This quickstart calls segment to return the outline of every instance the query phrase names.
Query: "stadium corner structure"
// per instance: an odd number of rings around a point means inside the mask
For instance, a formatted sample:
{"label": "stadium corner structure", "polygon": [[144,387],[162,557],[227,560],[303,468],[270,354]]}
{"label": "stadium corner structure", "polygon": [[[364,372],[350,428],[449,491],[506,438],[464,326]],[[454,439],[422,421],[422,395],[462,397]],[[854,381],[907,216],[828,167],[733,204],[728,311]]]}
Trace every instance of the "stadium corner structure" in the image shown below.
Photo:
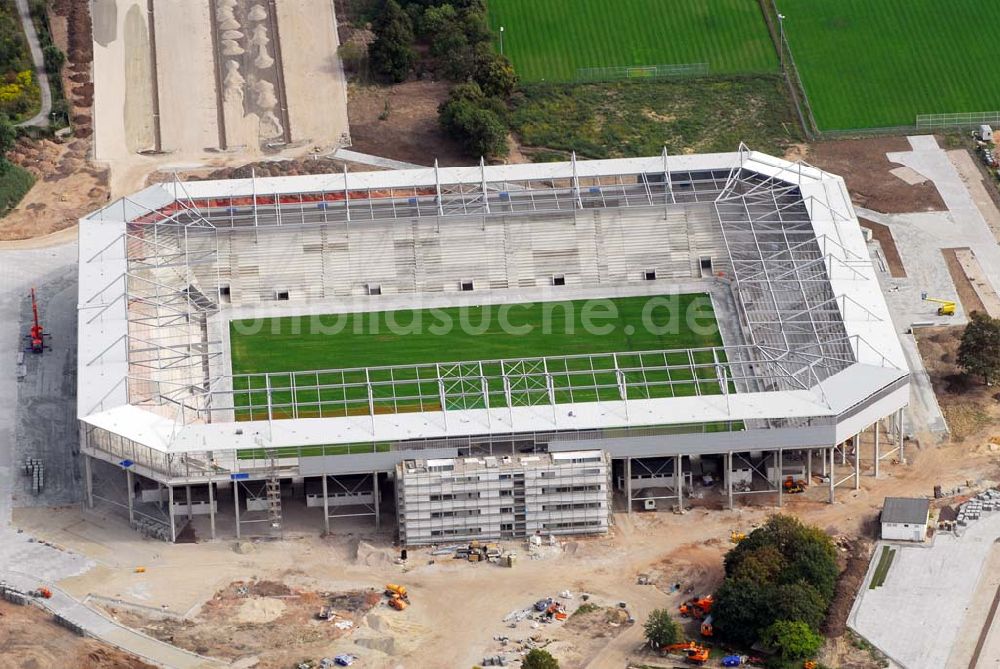
{"label": "stadium corner structure", "polygon": [[[404,545],[607,531],[613,509],[632,511],[714,495],[731,506],[739,495],[773,494],[780,505],[789,478],[829,487],[859,485],[863,468],[877,476],[881,459],[903,456],[903,410],[910,396],[907,366],[844,182],[819,169],[740,148],[732,153],[212,181],[160,183],[109,205],[80,221],[78,409],[88,505],[111,503],[143,533],[174,541],[189,522],[211,537],[274,533],[291,524],[329,528],[344,517],[391,518]],[[229,333],[235,321],[415,309],[693,293],[708,294],[717,316],[721,345],[476,360],[452,351],[406,364],[235,373]],[[875,448],[863,454],[857,435],[875,427]]]}

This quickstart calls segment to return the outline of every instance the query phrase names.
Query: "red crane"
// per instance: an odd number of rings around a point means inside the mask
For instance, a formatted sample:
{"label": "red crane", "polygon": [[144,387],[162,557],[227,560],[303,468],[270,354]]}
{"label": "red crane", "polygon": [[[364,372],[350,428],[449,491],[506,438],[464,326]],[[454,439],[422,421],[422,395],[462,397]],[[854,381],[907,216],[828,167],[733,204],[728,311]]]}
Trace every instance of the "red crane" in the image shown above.
{"label": "red crane", "polygon": [[44,338],[48,335],[44,331],[39,319],[37,300],[34,287],[31,291],[33,318],[33,324],[31,328],[29,338],[31,343],[30,350],[32,353],[41,354],[46,347],[44,343]]}

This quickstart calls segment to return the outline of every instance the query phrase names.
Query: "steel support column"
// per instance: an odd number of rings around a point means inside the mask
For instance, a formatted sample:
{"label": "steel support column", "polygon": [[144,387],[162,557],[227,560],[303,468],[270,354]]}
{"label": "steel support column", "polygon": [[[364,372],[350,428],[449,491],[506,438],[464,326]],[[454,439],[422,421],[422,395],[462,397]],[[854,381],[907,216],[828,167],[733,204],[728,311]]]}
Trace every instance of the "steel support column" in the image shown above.
{"label": "steel support column", "polygon": [[835,458],[836,454],[835,451],[836,447],[831,447],[829,450],[829,501],[832,505],[835,499],[835,479],[834,481],[835,473]]}
{"label": "steel support column", "polygon": [[678,504],[678,510],[683,512],[684,508],[683,491],[682,455],[676,455],[674,462],[674,473],[675,471],[674,481],[676,489]]}
{"label": "steel support column", "polygon": [[209,510],[210,516],[211,540],[216,540],[215,511],[215,504],[214,483],[210,481],[208,485]]}
{"label": "steel support column", "polygon": [[874,468],[873,475],[875,478],[879,478],[880,450],[880,421],[876,421],[874,428],[874,441],[873,450],[874,454],[873,463]]}
{"label": "steel support column", "polygon": [[168,511],[170,528],[171,542],[176,542],[176,529],[174,511],[174,489],[172,485],[167,485],[168,495]]}
{"label": "steel support column", "polygon": [[380,515],[379,475],[377,471],[373,473],[373,494],[374,504],[375,526],[377,532],[380,528]]}
{"label": "steel support column", "polygon": [[813,449],[806,449],[806,477],[807,485],[812,485],[812,471]]}
{"label": "steel support column", "polygon": [[233,480],[233,486],[236,528],[236,536],[239,540],[241,536],[240,517],[239,488],[239,481]]}
{"label": "steel support column", "polygon": [[128,509],[129,522],[131,526],[134,522],[134,499],[135,493],[133,489],[133,475],[131,469],[126,469],[126,477]]}
{"label": "steel support column", "polygon": [[897,446],[899,453],[899,462],[906,465],[906,460],[904,450],[904,412],[902,408],[898,410],[897,417]]}
{"label": "steel support column", "polygon": [[861,436],[864,432],[860,432],[855,438],[854,449],[854,490],[860,490],[860,470],[861,448]]}
{"label": "steel support column", "polygon": [[732,464],[733,454],[731,451],[726,454],[725,460],[727,469],[726,472],[726,481],[728,501],[728,507],[731,511],[734,507],[733,502],[732,475]]}
{"label": "steel support column", "polygon": [[93,499],[93,488],[92,465],[91,456],[87,455],[84,455],[85,488],[85,500],[87,508],[93,508],[94,504]]}
{"label": "steel support column", "polygon": [[187,517],[189,521],[193,519],[192,498],[191,489],[191,485],[186,485],[186,495],[187,513]]}
{"label": "steel support column", "polygon": [[328,507],[328,483],[326,473],[322,477],[323,510],[324,516],[324,531],[328,534],[330,530]]}
{"label": "steel support column", "polygon": [[783,450],[779,449],[777,452],[777,472],[778,504],[779,509],[783,506],[783,490],[784,484],[783,461]]}
{"label": "steel support column", "polygon": [[626,497],[627,513],[632,514],[632,507],[631,464],[632,457],[627,457],[625,461],[625,485]]}

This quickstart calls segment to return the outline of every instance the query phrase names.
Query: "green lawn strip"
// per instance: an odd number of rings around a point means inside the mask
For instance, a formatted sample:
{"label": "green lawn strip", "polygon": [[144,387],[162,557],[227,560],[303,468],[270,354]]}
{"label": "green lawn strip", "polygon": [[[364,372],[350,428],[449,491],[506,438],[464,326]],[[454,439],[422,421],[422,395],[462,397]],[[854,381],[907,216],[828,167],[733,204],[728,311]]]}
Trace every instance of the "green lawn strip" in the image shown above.
{"label": "green lawn strip", "polygon": [[870,584],[868,589],[874,589],[883,585],[884,581],[891,566],[895,553],[895,549],[888,546],[883,546],[881,554]]}
{"label": "green lawn strip", "polygon": [[671,154],[733,151],[742,141],[756,150],[782,155],[787,147],[801,140],[801,130],[784,81],[779,75],[754,75],[640,82],[621,82],[602,84],[526,84],[512,114],[512,124],[521,142],[536,159],[567,159],[571,151],[588,158],[609,158],[659,155],[665,145]]}
{"label": "green lawn strip", "polygon": [[492,28],[499,39],[499,28],[503,25],[503,50],[511,59],[523,81],[574,81],[580,68],[643,66],[676,64],[709,63],[711,73],[775,72],[779,64],[759,7],[751,0],[621,0],[610,2],[603,0],[489,0],[489,17]]}
{"label": "green lawn strip", "polygon": [[0,159],[0,217],[4,216],[14,208],[33,186],[35,179],[27,170]]}
{"label": "green lawn strip", "polygon": [[[365,442],[361,443],[291,447],[281,447],[273,449],[277,458],[304,457],[329,456],[378,452],[388,452],[392,450],[390,443],[386,442],[373,443]],[[264,459],[268,458],[267,449],[249,449],[238,451],[238,459],[244,460],[253,459]]]}
{"label": "green lawn strip", "polygon": [[976,65],[993,63],[1000,38],[1000,17],[995,6],[974,2],[944,3],[934,0],[777,0],[778,9],[785,15],[784,29],[820,130],[856,129],[913,125],[917,114],[1000,111],[1000,75],[995,67]]}

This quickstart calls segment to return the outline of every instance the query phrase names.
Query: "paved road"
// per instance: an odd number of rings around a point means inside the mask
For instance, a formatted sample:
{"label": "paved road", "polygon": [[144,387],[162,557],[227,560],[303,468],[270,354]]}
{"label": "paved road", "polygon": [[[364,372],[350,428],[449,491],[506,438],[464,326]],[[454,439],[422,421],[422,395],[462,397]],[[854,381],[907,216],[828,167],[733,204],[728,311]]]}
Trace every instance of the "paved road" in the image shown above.
{"label": "paved road", "polygon": [[39,579],[14,571],[0,570],[0,579],[23,591],[29,591],[44,586],[52,590],[52,599],[38,601],[45,609],[84,629],[91,635],[156,665],[176,669],[204,669],[226,666],[218,662],[172,646],[120,625],[103,614],[83,604],[60,589]]}
{"label": "paved road", "polygon": [[47,127],[49,125],[52,106],[52,98],[47,74],[45,69],[44,58],[39,40],[31,18],[28,0],[16,0],[17,7],[30,49],[41,93],[41,109],[35,116],[19,124],[21,126]]}
{"label": "paved road", "polygon": [[[39,436],[16,429],[20,418],[19,396],[25,383],[16,381],[16,352],[23,347],[22,337],[25,330],[24,299],[32,285],[48,286],[55,275],[71,276],[75,271],[77,247],[74,237],[69,243],[42,248],[11,250],[0,248],[0,578],[20,589],[29,590],[43,585],[54,590],[54,598],[44,603],[46,608],[77,624],[93,637],[141,657],[159,666],[183,669],[224,666],[218,663],[166,644],[126,628],[53,586],[57,582],[82,573],[93,567],[93,562],[78,554],[39,542],[11,527],[12,491],[21,489],[24,483],[18,463],[18,451],[26,446],[25,440],[36,446]],[[47,372],[51,379],[43,378],[54,394],[68,394],[70,401],[68,410],[72,415],[75,390],[58,369],[42,369],[38,363],[60,363],[63,359],[50,353],[66,352],[75,340],[70,323],[77,316],[69,301],[77,292],[71,286],[57,294],[62,302],[52,301],[46,320],[55,337],[63,336],[42,361],[35,360],[34,373]],[[51,492],[68,495],[62,502],[72,497],[67,487]],[[18,504],[32,503],[34,499],[21,497]],[[53,483],[64,472],[53,472]],[[48,444],[68,449],[68,444]],[[40,454],[49,459],[53,454]]]}

